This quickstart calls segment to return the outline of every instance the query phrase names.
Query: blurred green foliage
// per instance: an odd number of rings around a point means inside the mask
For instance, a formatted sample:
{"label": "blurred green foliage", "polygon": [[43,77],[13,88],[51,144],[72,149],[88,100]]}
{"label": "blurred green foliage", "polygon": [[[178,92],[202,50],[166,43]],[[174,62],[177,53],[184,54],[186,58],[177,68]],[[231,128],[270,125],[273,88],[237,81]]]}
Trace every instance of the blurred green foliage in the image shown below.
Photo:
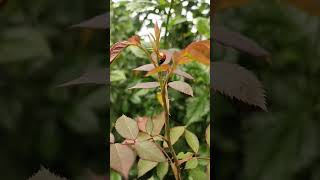
{"label": "blurred green foliage", "polygon": [[214,110],[214,136],[215,170],[216,179],[275,180],[296,180],[301,179],[316,180],[320,179],[319,169],[320,165],[319,159],[320,155],[319,131],[320,127],[319,117],[320,113],[319,95],[320,89],[319,83],[320,79],[320,62],[319,29],[320,31],[319,17],[311,17],[296,9],[289,7],[285,4],[280,5],[275,1],[267,1],[257,0],[252,3],[238,8],[223,11],[216,16],[217,21],[255,40],[272,54],[272,64],[268,64],[258,59],[231,50],[223,50],[214,55],[215,60],[232,60],[255,72],[262,81],[265,87],[269,112],[257,112],[243,104],[231,100],[215,94],[216,100],[213,104]]}
{"label": "blurred green foliage", "polygon": [[[170,5],[170,1],[161,0],[155,1],[146,1],[138,0],[136,1],[117,1],[111,3],[110,16],[110,44],[127,39],[133,35],[143,33],[140,29],[151,28],[147,31],[153,34],[153,23],[157,20],[162,23],[162,35],[164,34],[166,25],[168,34],[167,42],[165,45],[162,37],[162,49],[181,49],[187,46],[190,42],[209,38],[209,5],[208,1],[175,1],[172,7],[172,14],[167,24],[167,15]],[[151,116],[160,113],[162,109],[156,97],[156,90],[127,90],[138,82],[145,82],[152,81],[152,77],[145,78],[143,73],[139,72],[133,72],[132,69],[144,64],[149,63],[145,56],[140,51],[135,48],[129,48],[121,54],[119,58],[110,68],[111,80],[110,103],[110,127],[112,131],[117,118],[124,114],[130,117],[134,118],[138,116]],[[192,87],[194,91],[194,97],[188,97],[176,91],[169,89],[169,94],[171,111],[171,127],[194,122],[187,128],[198,136],[200,141],[200,154],[208,156],[209,149],[205,142],[205,130],[210,121],[209,110],[210,88],[209,67],[196,63],[191,63],[181,68],[196,78],[192,81],[186,80]],[[185,141],[181,139],[178,143],[174,145],[177,152],[184,151],[191,151]],[[154,179],[156,168],[140,178],[149,178],[154,174]],[[134,167],[130,174],[130,178],[136,178],[137,174],[136,167]],[[201,171],[205,173],[205,167],[206,161],[201,160]],[[116,175],[112,171],[112,176],[116,180]],[[195,172],[191,171],[189,173],[198,174],[197,169]],[[188,173],[183,173],[184,177],[187,178]],[[172,174],[167,178],[173,178]],[[175,80],[181,77],[174,77]],[[142,39],[146,38],[142,35]]]}
{"label": "blurred green foliage", "polygon": [[10,0],[5,6],[0,8],[0,147],[0,179],[20,180],[29,177],[39,169],[41,165],[60,175],[73,179],[81,175],[88,168],[97,173],[102,174],[106,172],[105,165],[105,152],[106,102],[105,87],[89,87],[56,88],[56,85],[79,76],[90,66],[105,66],[105,34],[88,31],[66,31],[67,27],[104,12],[107,10],[105,1],[59,1],[45,1],[41,0],[27,1]]}

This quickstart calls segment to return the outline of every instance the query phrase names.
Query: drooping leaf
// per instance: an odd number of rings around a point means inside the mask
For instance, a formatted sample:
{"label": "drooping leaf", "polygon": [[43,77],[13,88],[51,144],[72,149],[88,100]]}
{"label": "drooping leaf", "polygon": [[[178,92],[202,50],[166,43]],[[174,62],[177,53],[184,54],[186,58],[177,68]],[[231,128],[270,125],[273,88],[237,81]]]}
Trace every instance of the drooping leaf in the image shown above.
{"label": "drooping leaf", "polygon": [[168,172],[169,167],[169,163],[167,162],[161,162],[163,163],[159,163],[157,167],[157,176],[158,176],[160,180],[163,180],[166,175]]}
{"label": "drooping leaf", "polygon": [[111,65],[118,56],[119,56],[122,51],[123,50],[130,45],[130,42],[126,41],[120,41],[122,42],[118,42],[113,45],[112,46],[110,49],[110,63]]}
{"label": "drooping leaf", "polygon": [[109,79],[109,76],[108,69],[102,68],[98,68],[100,69],[91,69],[89,70],[79,77],[75,79],[64,83],[57,86],[58,87],[63,87],[79,85],[90,84],[104,85],[107,84],[107,79]]}
{"label": "drooping leaf", "polygon": [[128,175],[131,168],[134,162],[135,162],[136,156],[134,152],[131,148],[126,145],[122,145],[122,144],[117,143],[115,144],[111,144],[110,147],[110,167],[121,174],[125,179],[128,179]]}
{"label": "drooping leaf", "polygon": [[140,42],[140,37],[137,35],[135,35],[131,37],[128,39],[128,43],[129,42],[132,44],[138,45],[142,42]]}
{"label": "drooping leaf", "polygon": [[206,129],[205,137],[206,139],[207,144],[210,146],[210,123],[209,125]]}
{"label": "drooping leaf", "polygon": [[56,175],[45,168],[43,167],[41,167],[41,169],[39,171],[29,178],[26,180],[68,180],[65,178],[61,177],[57,175]]}
{"label": "drooping leaf", "polygon": [[153,75],[160,72],[167,71],[171,68],[170,67],[168,64],[162,64],[162,65],[155,68],[150,71],[145,75],[146,77],[152,75]]}
{"label": "drooping leaf", "polygon": [[185,169],[193,169],[197,167],[198,165],[198,159],[197,158],[194,158],[190,159],[190,160],[186,162]]}
{"label": "drooping leaf", "polygon": [[118,133],[123,137],[127,139],[131,139],[132,140],[136,139],[138,134],[139,130],[137,123],[137,122],[130,118],[124,115],[123,115],[119,118],[118,118],[115,124],[115,127]]}
{"label": "drooping leaf", "polygon": [[180,81],[174,81],[169,83],[168,82],[168,86],[176,90],[191,96],[193,96],[193,92],[192,87],[188,84],[184,82]]}
{"label": "drooping leaf", "polygon": [[189,74],[179,69],[176,69],[174,72],[174,74],[176,74],[180,76],[185,77],[185,78],[193,80],[194,78]]}
{"label": "drooping leaf", "polygon": [[187,57],[193,60],[197,61],[206,65],[209,65],[210,63],[210,41],[208,40],[204,40],[202,41],[194,42],[189,45],[185,48],[184,53]]}
{"label": "drooping leaf", "polygon": [[138,178],[142,176],[146,173],[154,168],[158,165],[158,162],[150,161],[142,159],[139,159],[138,164]]}
{"label": "drooping leaf", "polygon": [[212,63],[213,75],[213,90],[219,92],[232,98],[235,98],[241,101],[251,105],[257,106],[266,111],[268,110],[265,104],[265,98],[264,91],[261,84],[254,74],[242,67],[238,65],[229,63],[220,62]]}
{"label": "drooping leaf", "polygon": [[270,62],[269,60],[270,54],[264,49],[257,44],[257,43],[250,39],[240,34],[241,33],[231,31],[224,27],[219,25],[214,25],[213,30],[213,40],[225,46],[230,47],[235,49],[249,54],[257,57],[261,57]]}
{"label": "drooping leaf", "polygon": [[285,2],[286,2],[295,7],[305,12],[310,15],[315,16],[320,16],[320,10],[319,12],[320,6],[320,2],[317,0],[281,0]]}
{"label": "drooping leaf", "polygon": [[188,100],[187,105],[187,112],[185,121],[187,125],[189,125],[193,123],[201,121],[204,115],[205,116],[210,110],[210,104],[209,97],[207,96],[197,96]]}
{"label": "drooping leaf", "polygon": [[161,85],[157,82],[148,82],[144,83],[139,83],[134,86],[128,89],[135,89],[139,88],[146,89],[159,87]]}
{"label": "drooping leaf", "polygon": [[166,161],[166,158],[162,152],[159,148],[154,142],[150,141],[143,141],[141,142],[137,141],[134,146],[135,149],[137,153],[141,159],[150,160],[148,161],[162,162]]}
{"label": "drooping leaf", "polygon": [[198,153],[199,147],[199,141],[196,135],[190,131],[189,130],[185,130],[185,138],[187,142],[187,143],[195,153]]}
{"label": "drooping leaf", "polygon": [[137,71],[150,71],[155,68],[153,64],[147,64],[140,66],[132,70]]}
{"label": "drooping leaf", "polygon": [[[174,127],[170,129],[170,136],[171,144],[174,145],[179,139],[183,134],[185,131],[185,126],[176,126],[178,127]],[[168,147],[168,145],[165,141],[164,143],[164,147]]]}
{"label": "drooping leaf", "polygon": [[111,132],[110,135],[110,141],[109,139],[110,143],[114,143],[115,142],[115,138],[113,134]]}
{"label": "drooping leaf", "polygon": [[74,25],[69,28],[81,28],[88,29],[103,30],[107,30],[105,29],[109,28],[109,13],[106,13],[99,15],[75,25]]}

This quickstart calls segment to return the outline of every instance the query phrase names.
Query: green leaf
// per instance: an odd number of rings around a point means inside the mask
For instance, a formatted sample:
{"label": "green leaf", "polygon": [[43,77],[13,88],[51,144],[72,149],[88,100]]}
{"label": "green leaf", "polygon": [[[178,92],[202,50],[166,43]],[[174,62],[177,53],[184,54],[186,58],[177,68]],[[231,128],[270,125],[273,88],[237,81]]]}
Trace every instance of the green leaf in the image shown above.
{"label": "green leaf", "polygon": [[185,166],[185,169],[193,169],[197,167],[198,166],[198,162],[197,158],[193,158],[188,161],[187,162]]}
{"label": "green leaf", "polygon": [[178,159],[183,159],[187,158],[192,157],[194,153],[190,152],[185,152],[187,153],[181,152],[179,152],[177,156]]}
{"label": "green leaf", "polygon": [[135,161],[136,156],[134,152],[131,148],[126,145],[122,145],[122,144],[117,143],[115,144],[110,144],[110,167],[121,174],[121,175],[127,179],[128,177],[129,171]]}
{"label": "green leaf", "polygon": [[137,123],[132,119],[124,115],[121,116],[121,117],[117,119],[115,126],[116,129],[119,134],[123,137],[127,139],[131,139],[132,140],[136,139],[139,131]]}
{"label": "green leaf", "polygon": [[[176,126],[178,127],[174,127],[170,129],[170,136],[171,144],[174,145],[183,134],[185,130],[185,126]],[[167,143],[165,141],[164,143],[164,147],[168,147]]]}
{"label": "green leaf", "polygon": [[188,144],[195,153],[197,153],[199,149],[199,141],[196,135],[193,133],[187,130],[185,130],[185,137]]}
{"label": "green leaf", "polygon": [[155,167],[157,166],[158,162],[151,161],[140,159],[138,163],[138,177],[140,177],[144,175],[146,173],[151,170]]}
{"label": "green leaf", "polygon": [[134,146],[135,149],[140,158],[143,159],[158,162],[162,162],[166,161],[166,158],[162,152],[159,148],[154,142],[150,141],[141,141],[143,142],[137,141]]}
{"label": "green leaf", "polygon": [[197,168],[195,169],[190,170],[189,175],[190,176],[194,179],[192,180],[208,180],[208,175],[207,177],[206,173],[201,170]]}
{"label": "green leaf", "polygon": [[198,31],[200,34],[206,36],[204,37],[209,37],[210,35],[210,23],[208,18],[207,18],[200,17],[196,19],[196,27]]}
{"label": "green leaf", "polygon": [[122,70],[114,70],[110,72],[110,82],[114,82],[126,80],[125,72]]}
{"label": "green leaf", "polygon": [[161,162],[163,163],[159,163],[159,165],[157,167],[157,175],[160,179],[160,180],[164,179],[165,176],[168,172],[169,166],[168,162]]}
{"label": "green leaf", "polygon": [[210,123],[209,125],[206,129],[206,131],[205,135],[206,141],[210,148]]}
{"label": "green leaf", "polygon": [[207,96],[200,96],[198,97],[190,98],[190,99],[187,104],[187,108],[186,121],[187,125],[189,125],[195,122],[201,121],[201,118],[209,112],[210,108],[210,102]]}

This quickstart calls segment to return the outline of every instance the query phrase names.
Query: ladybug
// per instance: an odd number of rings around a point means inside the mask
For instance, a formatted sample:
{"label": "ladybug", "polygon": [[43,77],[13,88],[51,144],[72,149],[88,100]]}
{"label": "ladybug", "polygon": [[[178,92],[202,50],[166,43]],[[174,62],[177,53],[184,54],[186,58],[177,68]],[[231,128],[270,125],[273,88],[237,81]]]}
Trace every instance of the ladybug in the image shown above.
{"label": "ladybug", "polygon": [[159,63],[160,65],[164,63],[162,62],[165,62],[166,58],[166,54],[162,52],[160,52],[159,55]]}

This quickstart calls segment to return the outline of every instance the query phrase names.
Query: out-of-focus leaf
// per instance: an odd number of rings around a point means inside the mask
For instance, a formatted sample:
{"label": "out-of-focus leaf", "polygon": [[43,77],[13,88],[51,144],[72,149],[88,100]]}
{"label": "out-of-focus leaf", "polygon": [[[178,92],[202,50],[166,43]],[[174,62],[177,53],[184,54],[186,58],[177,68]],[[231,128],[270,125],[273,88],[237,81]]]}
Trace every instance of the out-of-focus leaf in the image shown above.
{"label": "out-of-focus leaf", "polygon": [[198,162],[197,158],[193,158],[188,161],[187,162],[185,166],[185,169],[193,169],[197,167],[198,166]]}
{"label": "out-of-focus leaf", "polygon": [[210,102],[208,97],[206,96],[195,96],[197,97],[190,98],[187,104],[187,112],[185,122],[189,125],[196,122],[201,121],[201,118],[209,112],[210,108]]}
{"label": "out-of-focus leaf", "polygon": [[69,28],[82,28],[86,29],[103,30],[107,30],[105,29],[109,28],[109,13],[103,13],[105,14],[98,15],[92,18],[75,25],[73,25]]}
{"label": "out-of-focus leaf", "polygon": [[291,5],[305,12],[310,15],[315,16],[320,16],[320,10],[319,12],[320,6],[320,2],[317,0],[281,0],[285,2],[286,2]]}
{"label": "out-of-focus leaf", "polygon": [[202,35],[203,35],[208,38],[210,37],[210,25],[209,18],[198,17],[200,18],[196,18],[196,25],[198,32]]}
{"label": "out-of-focus leaf", "polygon": [[120,41],[122,42],[118,42],[113,45],[112,46],[110,49],[110,63],[111,65],[118,56],[119,56],[122,51],[123,50],[129,46],[130,44],[130,42],[126,41]]}
{"label": "out-of-focus leaf", "polygon": [[46,38],[39,30],[30,28],[12,28],[8,29],[3,29],[0,37],[1,41],[0,46],[0,64],[4,63],[17,62],[28,60],[32,60],[36,59],[41,60],[46,60],[52,58],[52,53]]}
{"label": "out-of-focus leaf", "polygon": [[194,169],[193,169],[189,171],[189,177],[190,175],[193,179],[194,180],[208,180],[207,174],[203,171],[198,168]]}
{"label": "out-of-focus leaf", "polygon": [[160,72],[167,71],[171,68],[170,67],[168,64],[162,64],[162,65],[155,68],[148,72],[145,76],[148,76],[153,75]]}
{"label": "out-of-focus leaf", "polygon": [[111,144],[110,147],[110,167],[121,174],[125,179],[128,179],[128,175],[131,168],[136,159],[136,155],[132,149],[126,145],[124,145],[116,143],[117,144]]}
{"label": "out-of-focus leaf", "polygon": [[121,117],[117,119],[115,126],[116,129],[119,134],[123,137],[127,139],[131,139],[132,140],[136,139],[139,131],[137,123],[132,119],[124,115],[121,116]]}
{"label": "out-of-focus leaf", "polygon": [[140,37],[136,35],[133,36],[128,39],[128,43],[129,42],[132,44],[138,45],[142,42],[140,42]]}
{"label": "out-of-focus leaf", "polygon": [[138,163],[138,178],[142,176],[146,173],[154,168],[158,165],[158,162],[150,161],[142,159],[140,159]]}
{"label": "out-of-focus leaf", "polygon": [[174,74],[184,77],[188,79],[189,79],[193,80],[194,78],[189,74],[179,69],[176,69],[174,72]]}
{"label": "out-of-focus leaf", "polygon": [[225,46],[231,47],[235,49],[249,54],[257,57],[261,57],[270,62],[270,58],[269,60],[270,55],[267,51],[258,45],[257,43],[250,39],[240,34],[241,33],[231,31],[224,27],[219,25],[214,25],[213,30],[213,40]]}
{"label": "out-of-focus leaf", "polygon": [[160,180],[163,180],[166,175],[168,172],[169,167],[169,163],[167,162],[161,162],[163,163],[159,163],[157,167],[157,176],[158,176]]}
{"label": "out-of-focus leaf", "polygon": [[139,88],[146,89],[159,87],[161,85],[157,82],[148,82],[144,83],[139,83],[134,86],[128,89],[135,89]]}
{"label": "out-of-focus leaf", "polygon": [[150,141],[141,141],[143,142],[137,141],[134,146],[135,149],[140,158],[143,159],[156,162],[162,162],[166,161],[166,158],[162,152],[159,148],[154,142]]}
{"label": "out-of-focus leaf", "polygon": [[110,82],[113,82],[126,80],[126,76],[124,71],[122,70],[114,70],[110,72]]}
{"label": "out-of-focus leaf", "polygon": [[[179,139],[183,134],[185,131],[185,126],[176,126],[178,127],[174,127],[170,129],[170,136],[171,144],[174,145]],[[168,147],[167,143],[165,141],[164,143],[164,147]]]}
{"label": "out-of-focus leaf", "polygon": [[210,41],[208,40],[202,40],[204,41],[200,41],[194,42],[190,44],[183,50],[183,54],[192,60],[193,60],[197,61],[206,65],[209,65],[210,63]]}
{"label": "out-of-focus leaf", "polygon": [[58,87],[64,87],[77,85],[92,84],[103,85],[107,84],[108,74],[108,69],[102,68],[100,69],[95,69],[89,70],[78,78],[75,79],[64,83],[57,86]]}
{"label": "out-of-focus leaf", "polygon": [[169,83],[168,82],[168,86],[176,90],[191,96],[193,96],[193,92],[192,87],[188,84],[184,82],[180,81],[174,81]]}
{"label": "out-of-focus leaf", "polygon": [[207,144],[210,146],[210,123],[209,125],[206,129],[205,137],[206,139]]}
{"label": "out-of-focus leaf", "polygon": [[115,138],[113,134],[111,132],[110,134],[110,138],[109,142],[112,143],[116,142],[115,141]]}
{"label": "out-of-focus leaf", "polygon": [[190,131],[186,130],[185,131],[185,138],[188,144],[195,153],[198,153],[199,147],[199,141],[196,135]]}
{"label": "out-of-focus leaf", "polygon": [[26,180],[45,180],[43,179],[48,180],[68,180],[65,178],[61,177],[54,174],[48,170],[42,167],[41,168],[36,174],[35,174],[31,177]]}
{"label": "out-of-focus leaf", "polygon": [[212,86],[214,91],[217,91],[232,98],[235,98],[241,101],[251,105],[257,106],[267,112],[267,108],[265,104],[265,98],[264,91],[261,84],[254,74],[239,65],[228,63],[218,62],[214,62],[216,63],[212,63],[213,75],[213,82],[214,82]]}
{"label": "out-of-focus leaf", "polygon": [[146,132],[146,124],[149,118],[144,116],[145,117],[137,117],[136,119],[138,126],[139,130],[143,132]]}

